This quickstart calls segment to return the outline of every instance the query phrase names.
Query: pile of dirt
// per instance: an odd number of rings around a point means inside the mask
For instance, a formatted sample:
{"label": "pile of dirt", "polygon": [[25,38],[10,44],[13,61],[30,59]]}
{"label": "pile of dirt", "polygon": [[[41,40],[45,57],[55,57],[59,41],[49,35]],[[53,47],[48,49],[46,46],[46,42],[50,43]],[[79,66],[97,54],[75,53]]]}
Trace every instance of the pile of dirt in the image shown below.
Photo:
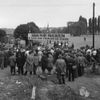
{"label": "pile of dirt", "polygon": [[[99,82],[98,83],[100,82],[99,78],[94,80],[91,79],[91,81],[88,79],[83,77],[82,80],[79,80],[79,79],[72,83],[73,82],[66,82],[66,85],[63,85],[55,84],[52,82],[51,81],[54,77],[55,76],[49,77],[48,77],[46,81],[43,76],[37,77],[39,76],[29,76],[31,75],[23,76],[19,76],[15,75],[17,76],[10,76],[4,77],[1,79],[0,77],[0,100],[31,100],[32,94],[32,89],[35,85],[36,89],[36,92],[35,90],[36,96],[35,94],[36,99],[34,100],[100,100],[99,96],[100,92],[100,91],[99,87],[100,89],[99,83],[98,85],[95,83]],[[86,89],[90,94],[90,96],[85,98],[85,97],[80,95],[79,92],[79,91],[81,87],[82,86],[86,87]],[[76,86],[76,88],[72,88],[74,87]],[[78,84],[79,88],[77,86]]]}
{"label": "pile of dirt", "polygon": [[45,84],[36,88],[36,99],[34,100],[86,100],[80,96],[76,94],[75,93],[69,86],[65,85],[54,84],[51,82],[45,82],[47,83],[43,83]]}
{"label": "pile of dirt", "polygon": [[32,87],[36,80],[35,77],[33,81],[33,77],[28,77],[30,76],[24,77],[26,76],[19,76],[21,77],[17,76],[12,76],[10,77],[5,77],[4,79],[0,79],[0,100],[32,100],[30,99],[31,97]]}

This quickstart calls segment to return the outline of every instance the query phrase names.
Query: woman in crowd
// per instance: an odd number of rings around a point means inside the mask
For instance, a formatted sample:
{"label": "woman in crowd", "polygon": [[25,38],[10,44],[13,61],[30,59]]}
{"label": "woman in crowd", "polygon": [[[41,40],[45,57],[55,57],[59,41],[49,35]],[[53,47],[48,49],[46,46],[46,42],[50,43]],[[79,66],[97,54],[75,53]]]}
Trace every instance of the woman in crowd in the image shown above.
{"label": "woman in crowd", "polygon": [[10,55],[9,62],[9,63],[11,75],[15,75],[16,73],[16,68],[15,70],[16,64],[16,55],[14,54],[13,53],[11,57]]}
{"label": "woman in crowd", "polygon": [[43,55],[41,61],[41,63],[42,73],[45,73],[45,69],[47,69],[48,59],[47,54],[44,50]]}
{"label": "woman in crowd", "polygon": [[30,51],[29,54],[26,59],[25,67],[26,71],[25,71],[24,75],[27,75],[27,72],[31,73],[29,74],[32,75],[34,64],[33,65],[34,61],[34,57],[32,53],[34,52]]}
{"label": "woman in crowd", "polygon": [[49,53],[48,56],[48,62],[47,60],[48,65],[47,63],[48,74],[51,75],[51,71],[53,68],[53,61],[54,61],[53,57],[51,53]]}
{"label": "woman in crowd", "polygon": [[36,72],[39,65],[39,59],[38,50],[35,50],[35,53],[33,59],[33,67],[34,65],[33,70],[35,76],[36,74]]}

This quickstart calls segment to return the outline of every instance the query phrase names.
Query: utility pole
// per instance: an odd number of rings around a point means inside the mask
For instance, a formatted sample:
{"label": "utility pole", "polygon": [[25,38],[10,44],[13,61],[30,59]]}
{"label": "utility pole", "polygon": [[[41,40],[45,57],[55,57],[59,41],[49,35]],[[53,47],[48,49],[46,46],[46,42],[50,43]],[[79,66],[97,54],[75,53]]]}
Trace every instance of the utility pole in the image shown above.
{"label": "utility pole", "polygon": [[95,48],[95,27],[94,23],[95,15],[95,3],[93,3],[93,48]]}
{"label": "utility pole", "polygon": [[[94,23],[95,15],[95,3],[93,3],[93,48],[95,48],[95,24],[94,26],[95,22]],[[95,66],[95,61],[93,61],[93,65],[92,69],[93,73],[95,73],[95,69],[96,65]]]}

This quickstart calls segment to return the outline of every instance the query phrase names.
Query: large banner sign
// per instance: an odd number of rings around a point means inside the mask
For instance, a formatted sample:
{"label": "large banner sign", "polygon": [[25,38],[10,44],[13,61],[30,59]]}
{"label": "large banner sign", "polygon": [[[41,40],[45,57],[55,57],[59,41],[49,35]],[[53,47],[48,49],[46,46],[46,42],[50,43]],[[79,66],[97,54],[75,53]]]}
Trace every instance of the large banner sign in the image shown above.
{"label": "large banner sign", "polygon": [[49,41],[47,40],[56,41],[64,41],[69,40],[67,39],[71,36],[69,34],[61,33],[29,33],[28,36],[28,40],[32,40],[41,41],[47,41],[45,40]]}

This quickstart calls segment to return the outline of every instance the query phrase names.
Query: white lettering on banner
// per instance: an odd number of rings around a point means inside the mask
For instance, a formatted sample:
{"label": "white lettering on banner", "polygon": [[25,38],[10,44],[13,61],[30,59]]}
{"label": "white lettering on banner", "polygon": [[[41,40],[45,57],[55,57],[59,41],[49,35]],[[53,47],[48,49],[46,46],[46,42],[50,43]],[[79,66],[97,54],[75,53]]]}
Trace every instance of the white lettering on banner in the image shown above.
{"label": "white lettering on banner", "polygon": [[68,39],[70,36],[70,34],[60,33],[29,33],[28,36],[28,40],[33,40],[42,41],[47,40],[45,41],[49,40],[60,41],[64,41],[68,40]]}

